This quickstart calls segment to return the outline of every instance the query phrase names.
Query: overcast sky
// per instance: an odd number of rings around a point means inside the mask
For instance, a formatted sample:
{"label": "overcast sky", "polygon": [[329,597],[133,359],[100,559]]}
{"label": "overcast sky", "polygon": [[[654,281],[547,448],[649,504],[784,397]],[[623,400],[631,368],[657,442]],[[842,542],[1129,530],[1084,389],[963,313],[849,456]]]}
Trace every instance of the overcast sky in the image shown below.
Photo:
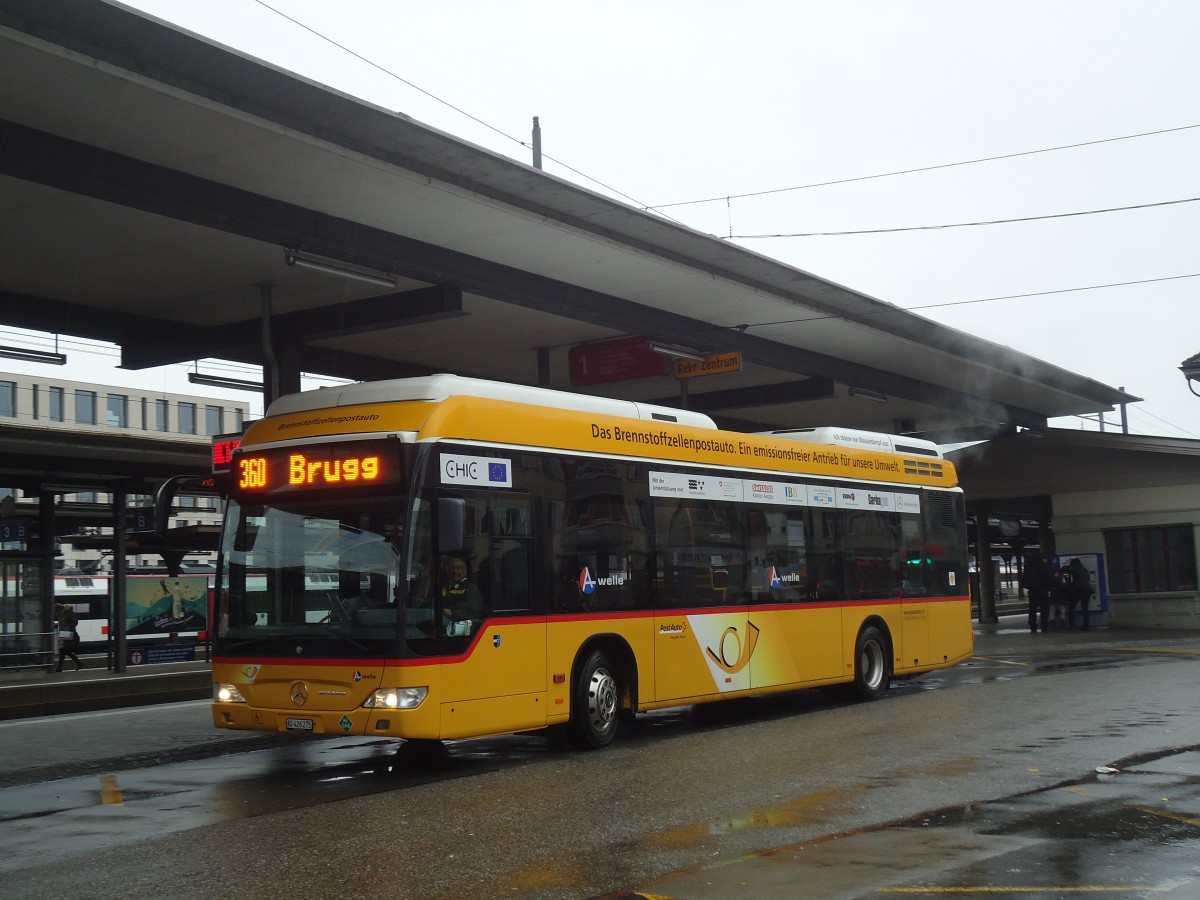
{"label": "overcast sky", "polygon": [[[130,5],[301,75],[528,163],[532,116],[541,118],[545,170],[904,308],[1145,398],[1128,409],[1131,431],[1200,439],[1200,397],[1192,396],[1177,366],[1200,349],[1200,200],[1200,172],[1200,4],[1192,0],[777,0],[590,0],[444,0],[434,3],[399,0],[137,0]],[[190,392],[176,366],[162,376],[165,389]],[[1071,418],[1053,424],[1096,429],[1099,424]],[[1037,217],[1034,221],[966,225]]]}

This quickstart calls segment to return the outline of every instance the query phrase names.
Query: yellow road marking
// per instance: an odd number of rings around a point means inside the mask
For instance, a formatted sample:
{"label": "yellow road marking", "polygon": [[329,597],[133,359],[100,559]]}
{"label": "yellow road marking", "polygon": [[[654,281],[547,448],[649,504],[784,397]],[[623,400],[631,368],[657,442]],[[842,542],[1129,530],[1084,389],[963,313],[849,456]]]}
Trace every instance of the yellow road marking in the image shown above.
{"label": "yellow road marking", "polygon": [[1158,809],[1140,806],[1132,806],[1133,809],[1170,820],[1200,828],[1200,819],[1188,817]]}
{"label": "yellow road marking", "polygon": [[123,805],[123,795],[117,781],[117,776],[113,774],[100,775],[101,795],[102,805]]}

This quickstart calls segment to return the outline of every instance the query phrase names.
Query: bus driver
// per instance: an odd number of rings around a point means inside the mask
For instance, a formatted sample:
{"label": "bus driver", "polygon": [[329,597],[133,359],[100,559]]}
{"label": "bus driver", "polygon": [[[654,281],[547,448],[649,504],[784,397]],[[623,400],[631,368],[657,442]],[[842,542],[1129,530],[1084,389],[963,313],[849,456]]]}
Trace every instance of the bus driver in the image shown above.
{"label": "bus driver", "polygon": [[461,557],[449,557],[443,564],[441,593],[443,606],[443,614],[449,622],[455,622],[469,620],[482,620],[484,613],[484,600],[479,590],[469,579],[469,568],[466,559]]}

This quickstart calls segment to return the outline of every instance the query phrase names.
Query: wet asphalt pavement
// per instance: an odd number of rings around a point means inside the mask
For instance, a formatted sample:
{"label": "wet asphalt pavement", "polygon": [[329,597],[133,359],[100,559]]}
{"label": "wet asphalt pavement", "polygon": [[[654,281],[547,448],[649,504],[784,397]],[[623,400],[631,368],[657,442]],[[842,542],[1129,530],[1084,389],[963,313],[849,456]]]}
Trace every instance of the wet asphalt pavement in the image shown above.
{"label": "wet asphalt pavement", "polygon": [[[171,897],[329,896],[394,897],[843,897],[1003,895],[1049,897],[1200,896],[1195,860],[1200,829],[1200,717],[1194,703],[1200,634],[1101,632],[1033,635],[1013,626],[982,629],[971,663],[896,686],[880,704],[832,705],[814,692],[642,716],[609,752],[578,754],[531,735],[455,743],[440,758],[406,759],[393,742],[353,739],[296,742],[288,737],[214,731],[203,702],[0,722],[0,818],[0,897],[127,896],[131,891]],[[42,858],[49,846],[69,868]]]}

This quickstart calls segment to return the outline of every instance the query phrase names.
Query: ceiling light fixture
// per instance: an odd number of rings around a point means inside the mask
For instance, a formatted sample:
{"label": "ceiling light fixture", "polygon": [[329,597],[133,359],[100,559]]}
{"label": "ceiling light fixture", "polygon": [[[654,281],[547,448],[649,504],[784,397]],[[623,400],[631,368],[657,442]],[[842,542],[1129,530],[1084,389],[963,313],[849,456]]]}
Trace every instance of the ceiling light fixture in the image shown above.
{"label": "ceiling light fixture", "polygon": [[352,279],[379,286],[393,288],[398,285],[395,277],[381,270],[372,270],[347,263],[317,257],[295,249],[285,249],[285,262],[290,266],[295,266]]}
{"label": "ceiling light fixture", "polygon": [[43,351],[23,348],[6,345],[0,345],[0,357],[15,359],[24,361],[39,362],[55,365],[65,365],[67,358],[65,354],[57,352]]}
{"label": "ceiling light fixture", "polygon": [[881,392],[859,387],[851,386],[849,389],[849,396],[870,400],[875,402],[886,403],[888,399],[887,395]]}
{"label": "ceiling light fixture", "polygon": [[263,392],[264,388],[262,383],[250,381],[203,374],[196,372],[188,372],[188,381],[192,383],[246,391]]}
{"label": "ceiling light fixture", "polygon": [[706,359],[707,355],[699,351],[670,344],[654,341],[647,341],[646,346],[649,350],[674,358],[702,361]]}

